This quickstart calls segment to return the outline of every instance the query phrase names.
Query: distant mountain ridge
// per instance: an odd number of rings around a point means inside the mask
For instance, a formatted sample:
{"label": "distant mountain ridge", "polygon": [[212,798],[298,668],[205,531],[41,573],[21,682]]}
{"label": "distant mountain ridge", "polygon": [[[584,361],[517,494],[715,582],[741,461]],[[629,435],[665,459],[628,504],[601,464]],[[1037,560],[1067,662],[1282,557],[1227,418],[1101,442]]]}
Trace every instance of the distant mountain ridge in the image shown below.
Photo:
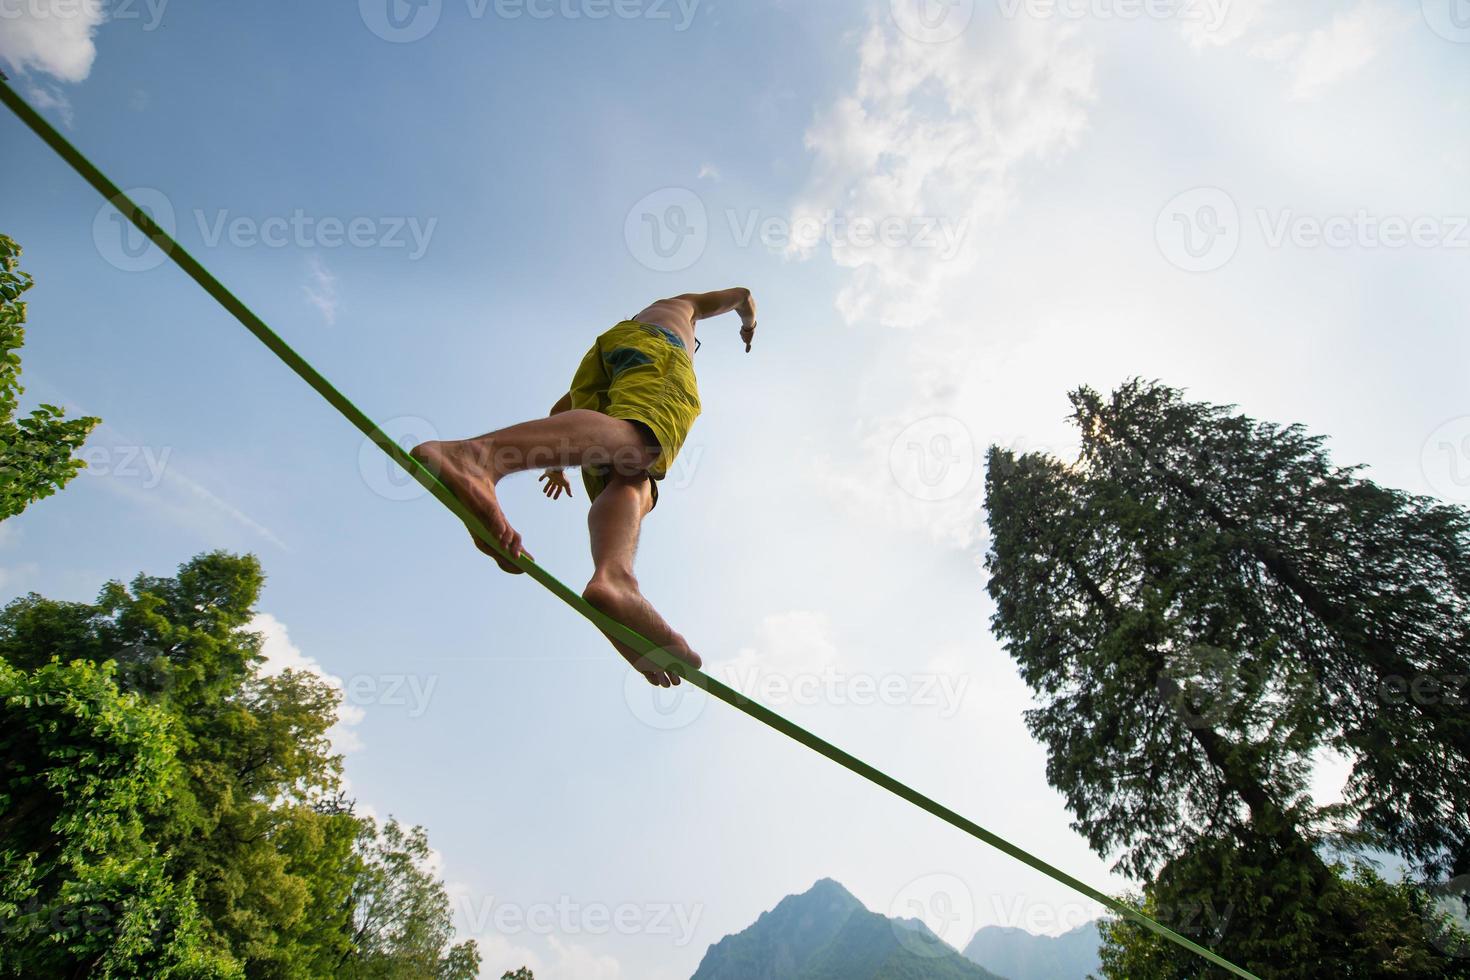
{"label": "distant mountain ridge", "polygon": [[871,911],[834,880],[824,878],[803,894],[784,897],[772,910],[762,913],[753,925],[710,946],[691,980],[1007,980],[960,955],[917,921],[892,919]]}
{"label": "distant mountain ridge", "polygon": [[1091,922],[1056,937],[1033,934],[1021,929],[993,926],[982,928],[964,949],[964,957],[1002,974],[1011,980],[1086,980],[1087,976],[1098,974],[1101,968],[1099,949],[1101,938],[1097,922]]}

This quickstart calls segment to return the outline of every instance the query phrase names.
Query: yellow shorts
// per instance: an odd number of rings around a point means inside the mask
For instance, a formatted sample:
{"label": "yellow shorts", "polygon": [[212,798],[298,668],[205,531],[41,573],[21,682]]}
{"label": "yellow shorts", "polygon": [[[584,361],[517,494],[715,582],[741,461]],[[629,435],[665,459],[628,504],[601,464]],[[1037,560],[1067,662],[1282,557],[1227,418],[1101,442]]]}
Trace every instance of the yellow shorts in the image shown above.
{"label": "yellow shorts", "polygon": [[[599,336],[578,367],[570,389],[572,408],[594,410],[614,418],[638,422],[647,427],[657,440],[661,451],[650,469],[655,505],[658,499],[657,482],[665,477],[702,408],[691,358],[679,336],[665,328],[636,321],[623,321]],[[594,499],[606,486],[606,467],[583,467],[582,473],[589,500]]]}

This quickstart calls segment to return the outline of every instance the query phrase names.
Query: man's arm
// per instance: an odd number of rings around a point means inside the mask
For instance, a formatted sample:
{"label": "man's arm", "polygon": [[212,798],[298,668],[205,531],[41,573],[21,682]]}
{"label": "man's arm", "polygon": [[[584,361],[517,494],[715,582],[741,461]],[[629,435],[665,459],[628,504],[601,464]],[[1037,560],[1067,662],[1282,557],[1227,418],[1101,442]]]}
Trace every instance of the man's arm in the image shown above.
{"label": "man's arm", "polygon": [[744,287],[733,288],[711,292],[684,294],[675,298],[690,304],[695,308],[691,318],[695,320],[709,319],[730,312],[737,312],[741,319],[741,338],[749,353],[756,325],[756,305],[750,290]]}
{"label": "man's arm", "polygon": [[699,320],[712,318],[732,311],[739,312],[743,323],[755,321],[755,304],[750,290],[741,286],[733,288],[711,292],[683,294],[675,298],[690,303],[694,308],[694,319]]}

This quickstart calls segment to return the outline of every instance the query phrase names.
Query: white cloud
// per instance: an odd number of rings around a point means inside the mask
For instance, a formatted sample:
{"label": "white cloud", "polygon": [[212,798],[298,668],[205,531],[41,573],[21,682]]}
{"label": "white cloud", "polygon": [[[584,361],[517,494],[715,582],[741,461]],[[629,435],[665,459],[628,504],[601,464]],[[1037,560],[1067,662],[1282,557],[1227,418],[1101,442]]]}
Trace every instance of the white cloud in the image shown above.
{"label": "white cloud", "polygon": [[74,121],[74,113],[70,101],[62,91],[55,85],[31,82],[26,85],[26,93],[33,107],[42,111],[50,110],[58,114],[65,126],[71,127]]}
{"label": "white cloud", "polygon": [[[315,675],[340,694],[345,691],[342,679],[328,672],[315,660],[307,656],[291,641],[286,625],[270,613],[258,613],[250,622],[248,629],[262,636],[261,654],[265,659],[259,670],[264,677],[276,676],[288,669]],[[345,754],[360,749],[363,743],[356,728],[365,718],[364,708],[344,702],[339,704],[337,722],[327,733],[335,751]]]}
{"label": "white cloud", "polygon": [[[878,353],[885,370],[863,380],[854,396],[855,435],[810,469],[809,481],[856,514],[966,550],[983,541],[983,454],[986,443],[1012,441],[1005,428],[1016,412],[1001,395],[1013,381],[995,368],[996,356],[1061,358],[1056,351],[1018,349],[1043,332],[1029,305],[1018,307],[1000,272],[1009,257],[992,239],[1025,204],[1020,182],[1037,187],[1043,169],[1083,141],[1096,97],[1093,80],[1094,46],[1106,44],[1106,36],[1081,24],[1022,19],[995,31],[973,31],[949,44],[923,45],[876,25],[864,35],[855,81],[816,116],[805,137],[812,154],[811,175],[795,215],[835,211],[861,215],[946,217],[966,223],[966,238],[949,261],[921,248],[794,247],[789,253],[804,259],[825,250],[848,274],[834,301],[847,322],[919,328],[910,340]],[[1195,44],[1221,47],[1240,41],[1246,55],[1279,63],[1297,97],[1310,98],[1368,64],[1401,16],[1371,0],[1331,19],[1271,0],[1241,0],[1223,9],[1229,15],[1186,24],[1186,34]],[[1045,448],[1067,458],[1068,447],[1019,447]],[[1192,32],[1214,24],[1207,37]]]}
{"label": "white cloud", "polygon": [[[506,972],[511,972],[523,966],[529,968],[537,978],[544,976],[551,980],[555,980],[542,957],[530,948],[514,942],[502,935],[492,932],[481,934],[470,934],[476,943],[482,958],[481,980],[498,980]],[[466,934],[461,927],[460,935]]]}
{"label": "white cloud", "polygon": [[1354,762],[1348,757],[1326,747],[1321,747],[1312,756],[1312,767],[1309,783],[1309,788],[1314,801],[1319,806],[1327,806],[1341,803],[1345,800],[1347,785]]}
{"label": "white cloud", "polygon": [[546,972],[547,978],[564,977],[580,980],[621,980],[623,973],[617,960],[610,955],[596,954],[578,945],[563,942],[555,936],[548,936],[547,941],[555,958],[552,965]]}
{"label": "white cloud", "polygon": [[766,615],[759,624],[757,641],[754,646],[742,648],[735,656],[713,664],[709,669],[713,675],[748,695],[754,696],[761,677],[772,675],[790,677],[801,675],[819,675],[838,662],[838,652],[832,636],[832,627],[827,614],[815,611],[795,610]]}
{"label": "white cloud", "polygon": [[1300,51],[1305,39],[1301,33],[1293,31],[1258,42],[1250,48],[1249,54],[1252,58],[1279,63],[1288,61]]}
{"label": "white cloud", "polygon": [[[850,90],[819,114],[805,136],[814,158],[808,188],[794,212],[797,219],[830,211],[873,218],[946,222],[964,235],[946,255],[915,241],[901,247],[832,247],[832,260],[851,271],[835,302],[846,321],[924,329],[885,358],[882,396],[855,408],[858,429],[853,456],[818,459],[810,479],[867,520],[878,516],[900,528],[925,530],[939,541],[964,549],[980,535],[982,445],[959,420],[994,417],[992,369],[977,354],[986,341],[976,328],[1000,330],[1000,324],[977,324],[976,290],[992,232],[1019,201],[1018,179],[1027,169],[1051,163],[1079,143],[1087,128],[1093,93],[1094,54],[1076,24],[1022,18],[1000,31],[973,31],[948,44],[926,45],[878,25],[862,41],[857,78]],[[791,250],[805,258],[816,248]]]}
{"label": "white cloud", "polygon": [[1336,12],[1325,26],[1318,26],[1319,16],[1304,4],[1279,4],[1274,0],[1234,0],[1218,27],[1212,28],[1207,20],[1185,23],[1184,34],[1195,47],[1224,47],[1240,41],[1249,42],[1249,56],[1284,65],[1292,76],[1290,95],[1295,100],[1312,100],[1375,60],[1388,36],[1408,23],[1412,16],[1378,0],[1364,0],[1351,10]]}
{"label": "white cloud", "polygon": [[980,511],[983,495],[980,467],[982,460],[980,443],[963,419],[985,418],[984,409],[971,398],[979,390],[961,358],[937,356],[941,343],[934,341],[916,346],[900,369],[909,383],[907,390],[894,393],[891,409],[879,417],[859,420],[860,434],[855,441],[856,457],[846,460],[818,459],[809,476],[855,516],[867,520],[878,516],[897,529],[927,531],[933,541],[959,548],[972,546],[981,530]]}
{"label": "white cloud", "polygon": [[1292,98],[1300,100],[1309,100],[1355,73],[1375,59],[1388,36],[1405,23],[1405,15],[1373,2],[1364,2],[1352,11],[1335,14],[1330,25],[1313,31],[1306,40],[1295,60]]}
{"label": "white cloud", "polygon": [[709,179],[715,181],[719,181],[722,175],[719,169],[713,163],[704,163],[701,167],[698,173],[698,179]]}
{"label": "white cloud", "polygon": [[318,311],[329,326],[335,325],[339,306],[335,277],[317,255],[311,255],[308,264],[308,281],[302,288],[308,300]]}
{"label": "white cloud", "polygon": [[38,71],[65,82],[77,83],[87,79],[96,55],[94,36],[97,29],[107,18],[102,0],[25,0],[25,3],[9,3],[0,7],[0,59],[17,72]]}
{"label": "white cloud", "polygon": [[[979,226],[1003,213],[1013,199],[1014,170],[1023,162],[1049,159],[1074,144],[1085,128],[1092,91],[1093,60],[1073,25],[1024,19],[1004,32],[976,31],[948,44],[922,44],[882,24],[871,26],[861,45],[856,84],[818,115],[805,136],[814,159],[809,185],[793,209],[792,226],[823,224],[830,213],[850,225],[857,219],[905,226],[898,245],[866,245],[841,234],[829,235],[827,249],[835,263],[853,272],[836,304],[848,322],[870,320],[893,326],[920,326],[936,312],[936,285],[965,273]],[[943,226],[962,237],[950,247],[921,239],[925,227],[935,239]],[[794,257],[809,258],[818,248],[808,240],[787,250]]]}
{"label": "white cloud", "polygon": [[1259,29],[1276,6],[1276,0],[1222,0],[1223,5],[1209,16],[1183,20],[1180,29],[1194,47],[1225,47],[1238,41]]}

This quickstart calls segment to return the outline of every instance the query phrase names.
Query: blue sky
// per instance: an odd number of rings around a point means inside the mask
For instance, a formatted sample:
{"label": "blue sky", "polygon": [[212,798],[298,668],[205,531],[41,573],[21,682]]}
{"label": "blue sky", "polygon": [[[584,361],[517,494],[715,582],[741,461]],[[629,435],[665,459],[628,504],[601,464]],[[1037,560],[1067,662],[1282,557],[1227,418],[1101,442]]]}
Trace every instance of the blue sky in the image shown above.
{"label": "blue sky", "polygon": [[[1335,456],[1394,486],[1470,503],[1470,275],[1470,14],[1462,0],[1315,2],[896,0],[891,3],[436,2],[395,8],[411,40],[388,40],[387,3],[210,5],[0,3],[0,55],[18,87],[119,183],[172,210],[179,239],[366,411],[403,439],[466,435],[546,412],[595,334],[663,294],[747,284],[762,304],[756,352],[741,353],[734,318],[704,325],[697,363],[706,409],[645,532],[638,568],[646,590],[716,670],[803,724],[1100,887],[1124,887],[1074,833],[1021,720],[1028,693],[987,630],[979,460],[988,444],[1069,452],[1065,391],[1141,375],[1330,435]],[[924,915],[960,946],[984,923],[1056,932],[1091,916],[1070,894],[700,695],[654,703],[588,626],[531,583],[502,577],[449,517],[363,449],[361,438],[177,270],[130,251],[95,194],[9,117],[0,119],[0,156],[12,181],[0,228],[22,243],[35,278],[24,367],[29,396],[105,418],[74,485],[0,528],[0,592],[89,600],[106,579],[164,573],[206,548],[255,551],[270,575],[261,607],[273,665],[306,664],[339,680],[348,699],[337,739],[362,804],[428,826],[465,933],[483,944],[487,977],[526,961],[549,979],[687,978],[707,946],[821,876],[837,878],[878,911]],[[583,500],[546,502],[527,478],[505,485],[505,506],[540,561],[573,585],[588,574]]]}

